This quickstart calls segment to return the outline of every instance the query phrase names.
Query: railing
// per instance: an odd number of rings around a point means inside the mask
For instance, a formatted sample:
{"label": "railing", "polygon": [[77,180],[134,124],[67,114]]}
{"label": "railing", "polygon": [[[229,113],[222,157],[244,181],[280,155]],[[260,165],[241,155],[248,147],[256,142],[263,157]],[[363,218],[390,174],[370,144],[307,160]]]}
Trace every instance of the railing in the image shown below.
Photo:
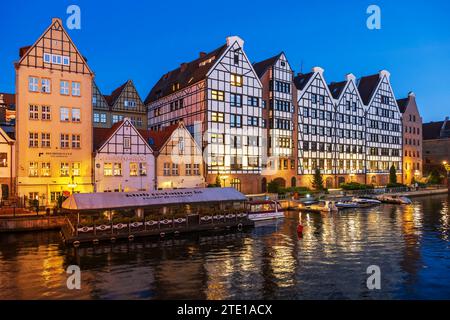
{"label": "railing", "polygon": [[71,222],[68,223],[72,230],[72,235],[99,235],[112,234],[110,235],[118,234],[147,231],[158,230],[164,231],[170,229],[176,229],[191,226],[189,225],[224,224],[234,221],[239,222],[248,217],[248,214],[244,213],[225,213],[223,214],[198,216],[198,222],[193,222],[188,219],[188,217],[170,218],[159,220],[146,220],[121,223],[99,224],[79,225],[75,228]]}

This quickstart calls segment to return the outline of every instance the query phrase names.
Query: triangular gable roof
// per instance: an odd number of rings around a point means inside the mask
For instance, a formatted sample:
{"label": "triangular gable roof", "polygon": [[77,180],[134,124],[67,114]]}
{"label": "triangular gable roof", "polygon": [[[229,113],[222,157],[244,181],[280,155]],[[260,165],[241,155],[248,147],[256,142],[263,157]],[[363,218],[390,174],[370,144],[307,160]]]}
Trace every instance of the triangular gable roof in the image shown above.
{"label": "triangular gable roof", "polygon": [[105,97],[101,92],[99,88],[95,82],[95,81],[92,82],[93,90],[93,95],[95,95],[101,99],[105,107],[105,109],[109,107],[109,105]]}
{"label": "triangular gable roof", "polygon": [[297,89],[301,91],[303,90],[310,81],[312,78],[314,74],[314,72],[309,72],[311,73],[303,74],[298,74],[294,79],[294,83]]}
{"label": "triangular gable roof", "polygon": [[364,104],[369,105],[381,81],[380,74],[376,74],[374,75],[362,77],[357,81],[357,87]]}
{"label": "triangular gable roof", "polygon": [[4,139],[6,141],[4,142],[10,143],[14,143],[15,140],[13,140],[0,126],[0,138]]}
{"label": "triangular gable roof", "polygon": [[110,106],[113,106],[119,98],[126,87],[129,81],[129,80],[127,81],[114,90],[113,91],[110,95],[106,95],[104,96],[106,101],[107,101]]}
{"label": "triangular gable roof", "polygon": [[339,99],[344,91],[346,90],[343,90],[347,87],[348,81],[343,81],[341,82],[333,82],[328,85],[330,91],[334,99]]}
{"label": "triangular gable roof", "polygon": [[94,151],[101,151],[102,149],[110,140],[117,132],[120,128],[126,124],[131,126],[147,144],[147,145],[153,152],[153,148],[148,144],[148,141],[145,136],[143,136],[142,132],[135,127],[128,118],[123,119],[123,120],[116,123],[110,128],[93,128],[94,141],[93,145],[94,147]]}
{"label": "triangular gable roof", "polygon": [[15,105],[15,94],[7,93],[0,93],[0,104],[4,104],[9,107]]}
{"label": "triangular gable roof", "polygon": [[259,78],[261,78],[269,68],[269,67],[273,66],[283,53],[282,52],[274,56],[267,59],[253,64],[253,67],[255,71]]}
{"label": "triangular gable roof", "polygon": [[422,127],[423,138],[424,140],[428,140],[439,139],[441,136],[441,132],[444,125],[444,121],[438,121],[440,122],[436,122],[424,123]]}
{"label": "triangular gable roof", "polygon": [[[76,72],[83,73],[87,73],[93,75],[93,73],[89,67],[85,58],[83,57],[66,31],[62,23],[61,19],[57,18],[53,18],[51,23],[42,34],[36,41],[32,46],[21,48],[20,52],[21,56],[17,64],[20,65],[36,65],[38,58],[42,61],[42,67],[44,67],[44,63],[42,55],[34,54],[33,58],[30,56],[33,50],[37,51],[37,46],[43,42],[45,37],[49,39],[52,37],[47,35],[51,34],[52,30],[58,31],[62,31],[62,38],[61,40],[69,42],[69,51],[74,50],[76,54],[76,60],[71,59],[70,64],[82,65],[83,66],[82,70],[78,70],[78,67]],[[50,64],[51,68],[54,69],[64,71],[69,71],[69,66]],[[62,50],[54,48],[59,52]],[[86,70],[83,68],[86,67]]]}
{"label": "triangular gable roof", "polygon": [[207,74],[211,67],[210,63],[200,66],[200,62],[206,61],[212,58],[218,60],[223,54],[227,48],[227,44],[225,44],[207,54],[202,54],[202,56],[188,63],[183,64],[179,67],[163,75],[150,91],[143,103],[147,104],[172,93],[172,85],[178,83],[180,89],[187,87],[205,79]]}
{"label": "triangular gable roof", "polygon": [[405,113],[406,110],[410,100],[410,97],[406,97],[408,98],[405,98],[397,100],[397,104],[401,113]]}
{"label": "triangular gable roof", "polygon": [[171,138],[175,130],[176,130],[181,127],[182,123],[180,123],[182,122],[175,124],[162,128],[163,129],[158,131],[148,130],[139,130],[141,134],[155,151],[160,151],[167,143]]}

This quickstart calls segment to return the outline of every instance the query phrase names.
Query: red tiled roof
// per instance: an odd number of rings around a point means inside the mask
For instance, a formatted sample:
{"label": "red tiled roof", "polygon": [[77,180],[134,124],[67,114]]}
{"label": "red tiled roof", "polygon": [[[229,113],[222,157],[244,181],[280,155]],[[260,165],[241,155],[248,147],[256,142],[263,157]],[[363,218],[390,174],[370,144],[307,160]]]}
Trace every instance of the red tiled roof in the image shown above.
{"label": "red tiled roof", "polygon": [[374,75],[368,76],[363,77],[358,80],[358,90],[362,99],[364,104],[368,105],[378,85],[380,77],[378,73]]}
{"label": "red tiled roof", "polygon": [[120,96],[122,92],[126,86],[128,84],[129,80],[127,81],[117,88],[110,94],[112,95],[106,95],[104,96],[107,102],[112,107]]}
{"label": "red tiled roof", "polygon": [[347,83],[347,81],[343,81],[338,83],[334,82],[330,83],[328,86],[330,91],[332,95],[335,99],[339,98],[341,96],[342,92],[345,87]]}
{"label": "red tiled roof", "polygon": [[3,100],[6,105],[9,106],[15,105],[15,94],[7,93],[0,93],[0,101]]}
{"label": "red tiled roof", "polygon": [[281,55],[283,53],[280,53],[277,55],[262,61],[253,64],[253,67],[259,78],[261,78],[264,74],[268,68],[274,65]]}
{"label": "red tiled roof", "polygon": [[399,109],[401,113],[405,113],[407,107],[409,102],[409,97],[407,98],[397,100],[397,102]]}
{"label": "red tiled roof", "polygon": [[32,46],[30,44],[29,46],[25,46],[20,48],[19,51],[19,56],[21,59]]}
{"label": "red tiled roof", "polygon": [[123,123],[125,121],[123,120],[116,123],[110,128],[94,128],[93,131],[93,145],[94,151],[97,151],[114,133]]}
{"label": "red tiled roof", "polygon": [[172,135],[174,131],[178,128],[179,128],[180,124],[175,124],[163,128],[163,129],[159,131],[149,130],[138,130],[139,132],[149,144],[153,151],[160,151],[160,149],[164,146],[167,141]]}
{"label": "red tiled roof", "polygon": [[436,122],[424,123],[422,128],[423,140],[428,140],[439,139],[441,135],[441,130],[443,126],[444,122],[445,121],[439,121],[441,122]]}
{"label": "red tiled roof", "polygon": [[207,54],[203,54],[198,58],[188,63],[183,63],[180,67],[165,74],[160,79],[151,90],[146,98],[144,103],[147,104],[172,93],[173,92],[172,87],[173,84],[178,84],[180,89],[182,89],[205,79],[206,75],[214,62],[200,66],[200,63],[214,57],[217,59],[225,52],[227,46],[226,44]]}
{"label": "red tiled roof", "polygon": [[307,74],[298,74],[294,79],[294,83],[297,89],[299,90],[303,90],[306,85],[314,74],[314,72],[311,72]]}

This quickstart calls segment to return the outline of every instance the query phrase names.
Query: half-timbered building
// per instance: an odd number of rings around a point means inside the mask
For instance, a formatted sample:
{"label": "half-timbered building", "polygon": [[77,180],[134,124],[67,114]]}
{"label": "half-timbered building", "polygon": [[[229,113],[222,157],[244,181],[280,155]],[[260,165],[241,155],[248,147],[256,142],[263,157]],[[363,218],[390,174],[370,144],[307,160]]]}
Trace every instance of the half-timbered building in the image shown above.
{"label": "half-timbered building", "polygon": [[146,108],[137,91],[132,80],[128,80],[116,89],[109,95],[105,96],[102,95],[97,85],[94,82],[92,102],[94,108],[93,119],[94,127],[98,127],[109,128],[116,123],[121,121],[125,118],[129,118],[133,125],[140,129],[147,129],[147,113]]}
{"label": "half-timbered building", "polygon": [[395,166],[398,176],[399,183],[402,177],[402,127],[401,116],[390,81],[390,73],[384,70],[377,74],[360,78],[358,81],[358,89],[363,102],[367,106],[366,121],[366,183],[378,185],[385,185],[389,183],[389,171],[392,165]]}
{"label": "half-timbered building", "polygon": [[244,41],[236,36],[227,38],[226,44],[209,53],[200,53],[199,58],[191,62],[181,64],[180,67],[162,76],[150,92],[145,101],[149,111],[149,127],[155,131],[182,121],[198,142],[202,144],[206,166],[206,176],[208,183],[214,183],[220,179],[222,186],[232,186],[245,193],[259,192],[260,188],[261,158],[262,152],[262,108],[261,104],[262,92],[262,85],[243,49]]}
{"label": "half-timbered building", "polygon": [[154,151],[156,158],[156,165],[155,174],[157,182],[157,189],[172,189],[201,188],[206,186],[204,175],[204,168],[202,156],[202,149],[184,125],[182,121],[178,123],[165,127],[160,130],[156,131],[151,130],[147,131],[141,131],[142,135],[146,137],[146,139]]}
{"label": "half-timbered building", "polygon": [[56,18],[33,45],[20,49],[20,60],[15,64],[16,72],[16,133],[17,189],[18,195],[34,200],[38,200],[40,205],[45,206],[57,201],[58,196],[63,193],[80,192],[93,192],[92,170],[92,88],[93,74],[83,57],[64,28],[61,20]]}
{"label": "half-timbered building", "polygon": [[15,142],[0,126],[0,185],[1,189],[0,194],[0,201],[5,200],[15,195],[15,156]]}
{"label": "half-timbered building", "polygon": [[324,70],[316,66],[309,74],[299,74],[294,80],[298,93],[298,137],[297,141],[298,145],[298,173],[301,177],[301,185],[307,186],[311,186],[312,180],[312,176],[316,169],[320,169],[326,181],[332,183],[334,176],[334,141],[333,128],[335,124],[334,120],[335,102],[323,75]]}
{"label": "half-timbered building", "polygon": [[293,71],[284,53],[283,52],[275,56],[260,62],[253,64],[254,68],[260,79],[263,86],[262,119],[262,126],[266,143],[263,143],[267,156],[262,173],[262,191],[265,192],[267,181],[276,180],[282,186],[290,186],[295,187],[297,184],[296,160],[297,156],[297,133],[296,92],[293,80],[294,76]]}
{"label": "half-timbered building", "polygon": [[129,118],[126,118],[116,123],[110,128],[94,128],[94,159],[95,165],[94,170],[95,192],[122,192],[149,191],[155,189],[155,160],[153,151],[146,140],[132,123]]}
{"label": "half-timbered building", "polygon": [[365,183],[366,137],[365,138],[366,127],[365,122],[366,108],[359,94],[356,83],[356,77],[352,74],[348,74],[344,82],[332,83],[328,86],[335,101],[334,125],[331,130],[334,136],[334,154],[333,158],[334,166],[333,172],[335,179],[327,178],[326,183],[328,188],[335,188],[344,183],[352,182]]}

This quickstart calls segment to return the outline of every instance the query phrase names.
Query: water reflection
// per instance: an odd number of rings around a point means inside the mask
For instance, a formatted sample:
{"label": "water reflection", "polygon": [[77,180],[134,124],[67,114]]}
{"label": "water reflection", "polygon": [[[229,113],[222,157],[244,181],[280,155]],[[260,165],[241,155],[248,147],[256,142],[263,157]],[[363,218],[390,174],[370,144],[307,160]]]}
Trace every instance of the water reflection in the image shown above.
{"label": "water reflection", "polygon": [[[214,233],[186,238],[176,238],[158,242],[142,241],[101,245],[77,249],[63,247],[57,232],[8,235],[0,235],[0,299],[19,299],[120,299],[309,299],[450,298],[449,210],[448,196],[416,199],[413,206],[396,206],[384,205],[374,209],[348,211],[337,214],[301,214],[304,231],[303,238],[297,238],[298,212],[289,212],[283,222],[277,223],[272,222],[242,233]],[[80,265],[82,272],[82,289],[78,291],[67,290],[65,269],[72,264]],[[382,291],[371,291],[366,288],[366,268],[371,265],[379,265],[382,272]]]}

